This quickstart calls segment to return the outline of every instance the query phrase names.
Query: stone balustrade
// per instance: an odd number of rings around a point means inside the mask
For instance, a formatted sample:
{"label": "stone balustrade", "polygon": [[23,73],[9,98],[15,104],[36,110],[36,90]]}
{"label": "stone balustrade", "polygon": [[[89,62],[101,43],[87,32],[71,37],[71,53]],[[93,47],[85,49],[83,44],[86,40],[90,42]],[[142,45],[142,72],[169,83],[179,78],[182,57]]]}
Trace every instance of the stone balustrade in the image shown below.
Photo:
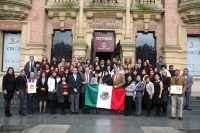
{"label": "stone balustrade", "polygon": [[66,2],[71,2],[78,3],[79,0],[48,0],[48,2],[61,2],[59,3]]}

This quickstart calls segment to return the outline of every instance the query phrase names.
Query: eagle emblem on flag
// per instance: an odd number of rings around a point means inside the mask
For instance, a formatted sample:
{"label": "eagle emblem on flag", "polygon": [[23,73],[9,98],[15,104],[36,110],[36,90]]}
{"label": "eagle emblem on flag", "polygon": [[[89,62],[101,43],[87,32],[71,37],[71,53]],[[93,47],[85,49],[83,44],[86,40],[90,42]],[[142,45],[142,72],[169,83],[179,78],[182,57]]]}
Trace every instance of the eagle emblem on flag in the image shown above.
{"label": "eagle emblem on flag", "polygon": [[110,97],[108,92],[104,91],[106,92],[102,92],[102,95],[101,93],[100,97],[102,100],[106,100],[110,98],[108,97]]}

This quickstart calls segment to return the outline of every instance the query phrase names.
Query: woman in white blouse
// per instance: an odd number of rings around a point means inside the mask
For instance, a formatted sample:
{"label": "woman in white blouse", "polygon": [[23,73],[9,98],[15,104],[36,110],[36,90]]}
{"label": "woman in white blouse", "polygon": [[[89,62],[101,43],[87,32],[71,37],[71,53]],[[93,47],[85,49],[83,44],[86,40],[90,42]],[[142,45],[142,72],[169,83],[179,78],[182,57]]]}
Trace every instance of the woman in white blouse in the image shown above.
{"label": "woman in white blouse", "polygon": [[[102,79],[99,75],[99,72],[101,71],[95,71],[95,77],[92,78],[90,83],[93,84],[97,84],[95,85],[99,84],[103,84]],[[94,114],[98,114],[99,112],[98,113],[98,108],[94,108]]]}

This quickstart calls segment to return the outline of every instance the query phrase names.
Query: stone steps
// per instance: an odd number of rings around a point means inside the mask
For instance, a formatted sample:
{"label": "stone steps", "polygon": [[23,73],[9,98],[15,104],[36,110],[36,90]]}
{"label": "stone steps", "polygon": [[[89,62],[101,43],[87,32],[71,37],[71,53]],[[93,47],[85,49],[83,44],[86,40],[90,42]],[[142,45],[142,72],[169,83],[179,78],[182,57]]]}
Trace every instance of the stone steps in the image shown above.
{"label": "stone steps", "polygon": [[[196,96],[195,97],[191,97],[191,105],[192,111],[184,110],[184,114],[196,114],[194,115],[200,114],[200,97]],[[11,108],[15,109],[13,110],[17,109],[17,110],[19,109],[20,101],[19,97],[15,94],[14,97],[11,102]],[[0,108],[3,109],[4,109],[4,101],[3,94],[4,93],[0,92]],[[100,112],[103,113],[107,114],[111,113],[112,115],[112,111],[111,110],[101,109],[100,108]],[[171,111],[171,100],[169,97],[168,106],[168,115]],[[26,109],[27,105],[27,101],[26,100],[24,106]],[[59,103],[58,105],[57,103],[57,108],[59,108]],[[48,109],[48,103],[47,105],[47,111]],[[67,110],[69,110],[69,109],[68,107]],[[57,109],[59,110],[61,109]],[[71,111],[67,111],[69,112]],[[81,109],[80,110],[81,112]],[[145,110],[144,111],[145,113]]]}

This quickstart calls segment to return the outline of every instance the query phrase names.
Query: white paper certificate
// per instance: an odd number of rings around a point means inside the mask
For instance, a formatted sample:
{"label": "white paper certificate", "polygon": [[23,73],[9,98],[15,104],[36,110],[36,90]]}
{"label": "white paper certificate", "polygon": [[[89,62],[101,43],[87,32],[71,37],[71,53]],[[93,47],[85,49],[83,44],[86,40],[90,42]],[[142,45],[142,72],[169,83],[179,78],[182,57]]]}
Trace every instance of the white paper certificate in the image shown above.
{"label": "white paper certificate", "polygon": [[171,85],[170,88],[170,93],[173,94],[182,94],[182,86],[176,85]]}
{"label": "white paper certificate", "polygon": [[28,93],[36,93],[36,83],[28,83]]}

